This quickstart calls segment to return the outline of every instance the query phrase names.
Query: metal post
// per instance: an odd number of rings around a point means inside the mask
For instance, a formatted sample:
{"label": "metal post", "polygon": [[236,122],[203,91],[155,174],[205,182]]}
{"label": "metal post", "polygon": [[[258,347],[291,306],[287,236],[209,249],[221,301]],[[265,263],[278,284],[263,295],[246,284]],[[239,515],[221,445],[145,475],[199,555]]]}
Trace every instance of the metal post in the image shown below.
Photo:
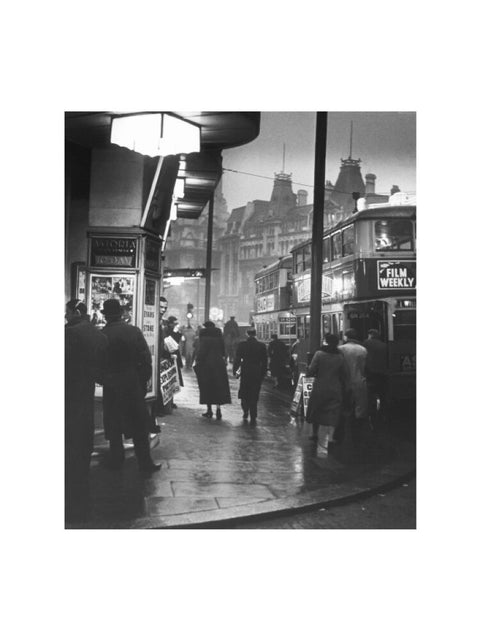
{"label": "metal post", "polygon": [[205,321],[209,320],[210,308],[211,284],[212,260],[212,251],[213,229],[214,198],[214,193],[213,192],[209,202],[208,220],[207,241],[206,270],[205,291]]}
{"label": "metal post", "polygon": [[327,112],[317,112],[316,119],[315,162],[312,238],[311,293],[310,316],[310,350],[306,357],[309,364],[313,355],[321,346],[321,323],[322,289],[323,245],[324,221],[325,177],[327,126]]}

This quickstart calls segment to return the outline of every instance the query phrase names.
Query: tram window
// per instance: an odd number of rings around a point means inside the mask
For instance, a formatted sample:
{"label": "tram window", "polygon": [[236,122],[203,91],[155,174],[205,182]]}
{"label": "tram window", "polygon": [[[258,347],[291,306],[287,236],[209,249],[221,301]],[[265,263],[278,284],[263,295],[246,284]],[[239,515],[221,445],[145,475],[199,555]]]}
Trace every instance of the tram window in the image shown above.
{"label": "tram window", "polygon": [[340,231],[332,236],[332,248],[333,252],[332,259],[334,260],[342,257],[342,236]]}
{"label": "tram window", "polygon": [[310,315],[307,315],[305,318],[305,337],[307,340],[310,336]]}
{"label": "tram window", "polygon": [[375,243],[376,251],[406,251],[413,250],[413,228],[410,220],[402,219],[393,219],[389,220],[380,220],[375,223]]}
{"label": "tram window", "polygon": [[323,262],[325,263],[330,261],[331,259],[331,245],[330,241],[331,239],[330,237],[323,239]]}
{"label": "tram window", "polygon": [[394,340],[416,340],[416,310],[399,310],[397,309],[393,315],[394,335]]}
{"label": "tram window", "polygon": [[322,317],[322,326],[323,330],[322,332],[324,338],[327,333],[331,333],[331,316],[328,314],[324,314]]}
{"label": "tram window", "polygon": [[342,250],[343,256],[350,255],[354,253],[354,229],[353,225],[343,230],[342,235],[342,243],[343,245]]}

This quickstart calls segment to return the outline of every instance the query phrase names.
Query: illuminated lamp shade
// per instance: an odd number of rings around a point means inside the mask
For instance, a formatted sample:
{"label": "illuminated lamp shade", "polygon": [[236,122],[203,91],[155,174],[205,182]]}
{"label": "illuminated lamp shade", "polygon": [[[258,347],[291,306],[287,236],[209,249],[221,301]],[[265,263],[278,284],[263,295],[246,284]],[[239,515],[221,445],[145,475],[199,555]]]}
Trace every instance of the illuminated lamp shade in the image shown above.
{"label": "illuminated lamp shade", "polygon": [[127,116],[113,117],[111,125],[111,143],[151,157],[191,153],[200,151],[200,127],[184,120],[163,113],[142,114]]}
{"label": "illuminated lamp shade", "polygon": [[174,187],[174,194],[175,198],[179,199],[184,198],[185,179],[179,178],[177,178]]}

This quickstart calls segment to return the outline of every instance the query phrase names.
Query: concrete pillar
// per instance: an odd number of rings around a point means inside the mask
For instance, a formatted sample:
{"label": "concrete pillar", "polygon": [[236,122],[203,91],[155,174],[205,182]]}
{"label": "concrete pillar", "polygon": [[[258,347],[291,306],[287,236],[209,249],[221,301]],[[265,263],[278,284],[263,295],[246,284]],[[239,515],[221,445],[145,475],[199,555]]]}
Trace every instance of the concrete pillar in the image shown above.
{"label": "concrete pillar", "polygon": [[140,155],[127,150],[111,149],[92,149],[90,191],[89,226],[121,227],[130,226],[137,226],[141,223],[143,197],[144,158]]}

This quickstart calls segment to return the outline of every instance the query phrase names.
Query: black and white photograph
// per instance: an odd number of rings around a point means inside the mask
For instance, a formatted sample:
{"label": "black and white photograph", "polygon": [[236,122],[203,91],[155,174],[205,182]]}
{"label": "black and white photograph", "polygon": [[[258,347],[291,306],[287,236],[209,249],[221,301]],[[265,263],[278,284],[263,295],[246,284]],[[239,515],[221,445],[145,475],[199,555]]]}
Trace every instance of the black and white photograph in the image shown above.
{"label": "black and white photograph", "polygon": [[[98,112],[66,111],[65,122],[67,200],[65,229],[75,227],[75,236],[66,238],[66,459],[65,527],[80,529],[246,529],[416,529],[416,319],[417,297],[416,112],[406,111],[299,112],[295,111]],[[81,304],[81,290],[68,290],[72,262],[82,260],[86,263],[87,305]],[[95,398],[88,395],[85,376],[98,386]],[[161,316],[155,311],[163,298],[167,308]],[[72,469],[81,454],[85,466]],[[99,333],[106,345],[98,349]]]}
{"label": "black and white photograph", "polygon": [[[478,161],[477,42],[475,4],[368,3],[250,2],[115,3],[111,1],[72,3],[7,4],[3,37],[2,184],[4,300],[16,305],[15,323],[6,323],[2,423],[4,637],[94,640],[163,637],[173,640],[289,639],[314,634],[349,640],[478,636],[475,617],[477,448],[476,239],[480,233],[475,190]],[[41,284],[21,290],[19,282]]]}

